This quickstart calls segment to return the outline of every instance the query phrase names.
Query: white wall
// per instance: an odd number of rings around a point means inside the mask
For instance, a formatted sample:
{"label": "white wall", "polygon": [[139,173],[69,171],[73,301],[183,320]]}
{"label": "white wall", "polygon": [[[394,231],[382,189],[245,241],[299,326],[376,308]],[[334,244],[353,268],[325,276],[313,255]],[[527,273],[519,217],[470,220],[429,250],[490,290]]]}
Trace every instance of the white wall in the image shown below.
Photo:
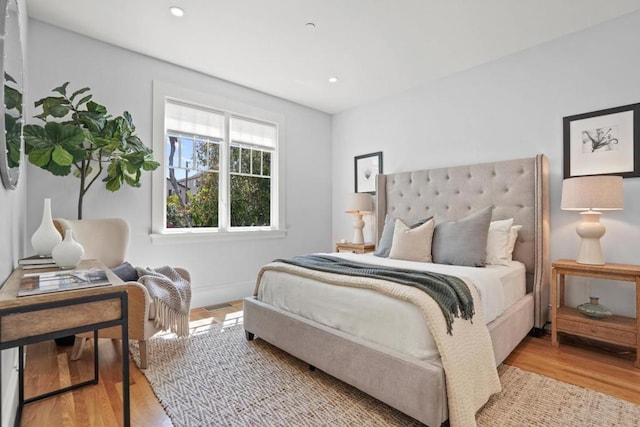
{"label": "white wall", "polygon": [[[574,229],[579,220],[576,212],[560,211],[562,172],[562,117],[640,102],[640,30],[640,11],[596,27],[475,68],[421,87],[333,116],[333,239],[350,238],[351,218],[344,213],[345,195],[353,190],[353,156],[382,150],[385,173],[520,158],[544,153],[550,158],[551,178],[551,258],[576,258],[579,241]],[[602,221],[608,229],[602,243],[606,259],[611,262],[640,264],[640,229],[638,221],[640,210],[640,178],[624,179],[625,211],[605,212]],[[601,302],[618,313],[635,317],[635,302],[631,283],[591,282],[593,294],[601,297]],[[575,279],[568,285],[568,303],[574,305],[587,301],[586,282]],[[367,230],[371,239],[373,218],[368,218]]]}
{"label": "white wall", "polygon": [[[91,188],[85,199],[84,218],[122,217],[128,220],[132,230],[128,259],[133,265],[144,266],[174,265],[186,267],[192,273],[193,307],[235,299],[251,294],[259,267],[275,258],[316,251],[326,251],[331,249],[331,186],[329,173],[331,169],[331,116],[318,111],[107,44],[31,19],[29,29],[30,103],[50,94],[51,89],[68,80],[73,89],[90,86],[95,99],[117,115],[127,109],[133,116],[139,137],[152,147],[152,80],[158,80],[209,93],[284,115],[286,122],[286,200],[287,236],[283,239],[232,241],[185,244],[152,244],[149,237],[151,226],[151,173],[143,173],[141,189],[126,187],[112,194],[100,185]],[[28,210],[27,232],[32,233],[39,223],[43,197],[51,197],[54,217],[76,218],[77,180],[71,176],[60,178],[29,165]]]}
{"label": "white wall", "polygon": [[[25,256],[26,216],[26,202],[27,180],[26,168],[22,166],[19,181],[15,190],[6,190],[0,183],[0,283],[4,282],[16,266],[18,258]],[[0,360],[1,364],[0,377],[2,398],[0,402],[0,423],[3,427],[13,425],[17,401],[17,386],[18,376],[15,368],[17,353],[17,349],[2,350]],[[20,15],[22,51],[25,52],[27,33],[27,20],[25,0],[17,0]],[[26,109],[25,114],[29,114],[30,110]]]}

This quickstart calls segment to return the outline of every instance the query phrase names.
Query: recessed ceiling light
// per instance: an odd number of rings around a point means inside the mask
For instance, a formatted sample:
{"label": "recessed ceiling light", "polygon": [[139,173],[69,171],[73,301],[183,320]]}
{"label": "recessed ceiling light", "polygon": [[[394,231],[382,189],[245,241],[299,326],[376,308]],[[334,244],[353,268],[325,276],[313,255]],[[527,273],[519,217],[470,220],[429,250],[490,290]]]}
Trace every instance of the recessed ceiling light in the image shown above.
{"label": "recessed ceiling light", "polygon": [[309,22],[305,24],[305,27],[308,29],[315,29],[316,27],[315,23],[311,22]]}
{"label": "recessed ceiling light", "polygon": [[335,83],[338,82],[339,79],[336,77],[331,77],[327,80],[331,83]]}
{"label": "recessed ceiling light", "polygon": [[172,15],[178,17],[180,17],[184,16],[185,11],[181,8],[176,6],[171,6],[169,9]]}

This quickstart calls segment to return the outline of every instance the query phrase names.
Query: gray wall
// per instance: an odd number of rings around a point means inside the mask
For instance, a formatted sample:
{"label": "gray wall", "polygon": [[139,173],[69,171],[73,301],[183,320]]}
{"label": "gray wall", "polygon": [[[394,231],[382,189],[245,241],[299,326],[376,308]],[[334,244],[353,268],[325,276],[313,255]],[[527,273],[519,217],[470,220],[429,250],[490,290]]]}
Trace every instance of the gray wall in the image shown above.
{"label": "gray wall", "polygon": [[[6,190],[0,183],[0,283],[4,282],[16,266],[18,258],[25,256],[26,236],[26,212],[27,178],[25,169],[23,166],[16,190]],[[0,373],[2,396],[0,404],[0,424],[4,426],[13,425],[17,400],[17,386],[18,376],[15,368],[17,353],[16,349],[1,351],[0,364]],[[18,7],[20,12],[21,40],[24,53],[27,40],[27,21],[25,0],[18,0]],[[24,114],[29,114],[31,110],[26,110]]]}
{"label": "gray wall", "polygon": [[[284,115],[286,122],[286,198],[287,236],[283,239],[248,240],[183,244],[152,244],[149,237],[151,226],[151,173],[143,173],[142,186],[139,190],[128,187],[112,194],[99,184],[91,188],[85,199],[84,218],[121,217],[128,221],[132,230],[128,259],[133,265],[146,266],[173,265],[186,267],[191,272],[194,295],[192,307],[235,299],[251,294],[259,267],[275,258],[316,251],[328,251],[331,247],[331,185],[328,173],[331,169],[331,116],[315,110],[107,44],[31,19],[29,29],[29,82],[30,102],[49,95],[51,89],[68,80],[73,88],[91,87],[94,99],[118,115],[126,109],[132,114],[140,138],[151,147],[152,123],[152,80],[160,80],[194,90],[213,93],[223,97]],[[33,232],[39,223],[43,198],[51,197],[54,217],[75,218],[78,180],[71,176],[60,178],[29,165],[28,208],[27,233]]]}
{"label": "gray wall", "polygon": [[[640,30],[640,11],[593,28],[475,68],[421,87],[333,116],[333,239],[350,238],[352,218],[344,213],[345,197],[353,188],[353,156],[383,150],[384,173],[527,157],[543,152],[550,158],[551,176],[551,259],[576,258],[579,242],[575,227],[579,221],[578,213],[560,210],[562,171],[562,117],[571,115],[640,102]],[[637,221],[640,208],[640,178],[624,179],[625,211],[604,212],[602,221],[608,229],[601,243],[608,262],[640,263],[640,228]],[[636,316],[632,284],[592,281],[592,294],[601,297],[601,302],[620,314]],[[579,279],[569,282],[568,303],[575,305],[587,301],[587,284]],[[373,218],[366,218],[368,232],[371,239]]]}

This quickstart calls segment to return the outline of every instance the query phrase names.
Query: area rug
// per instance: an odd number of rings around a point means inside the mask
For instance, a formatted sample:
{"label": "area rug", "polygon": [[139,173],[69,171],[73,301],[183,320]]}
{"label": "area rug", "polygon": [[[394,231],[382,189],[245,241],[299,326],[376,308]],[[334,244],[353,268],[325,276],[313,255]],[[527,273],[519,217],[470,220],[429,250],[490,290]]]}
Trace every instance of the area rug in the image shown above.
{"label": "area rug", "polygon": [[[235,426],[418,426],[423,424],[318,370],[310,371],[308,365],[260,339],[246,342],[242,325],[215,324],[193,330],[189,338],[177,338],[172,334],[157,336],[148,341],[149,368],[143,371],[161,404],[176,427]],[[493,396],[477,416],[478,426],[640,426],[640,406],[610,396],[501,364],[499,371],[503,392]],[[139,348],[132,342],[131,351],[135,362],[139,365]]]}

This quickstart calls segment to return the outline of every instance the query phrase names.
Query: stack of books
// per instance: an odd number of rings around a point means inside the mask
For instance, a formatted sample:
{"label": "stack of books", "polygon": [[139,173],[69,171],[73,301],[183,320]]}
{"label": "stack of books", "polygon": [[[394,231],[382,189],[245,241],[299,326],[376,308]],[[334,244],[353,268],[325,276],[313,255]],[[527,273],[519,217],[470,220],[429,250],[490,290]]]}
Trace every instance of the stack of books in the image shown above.
{"label": "stack of books", "polygon": [[51,256],[46,256],[42,257],[38,255],[35,255],[19,259],[18,264],[24,269],[40,269],[47,268],[56,267],[56,264]]}
{"label": "stack of books", "polygon": [[93,268],[82,270],[69,270],[41,273],[25,273],[21,279],[18,297],[48,293],[81,289],[100,286],[106,286],[111,284],[106,274],[105,270]]}

